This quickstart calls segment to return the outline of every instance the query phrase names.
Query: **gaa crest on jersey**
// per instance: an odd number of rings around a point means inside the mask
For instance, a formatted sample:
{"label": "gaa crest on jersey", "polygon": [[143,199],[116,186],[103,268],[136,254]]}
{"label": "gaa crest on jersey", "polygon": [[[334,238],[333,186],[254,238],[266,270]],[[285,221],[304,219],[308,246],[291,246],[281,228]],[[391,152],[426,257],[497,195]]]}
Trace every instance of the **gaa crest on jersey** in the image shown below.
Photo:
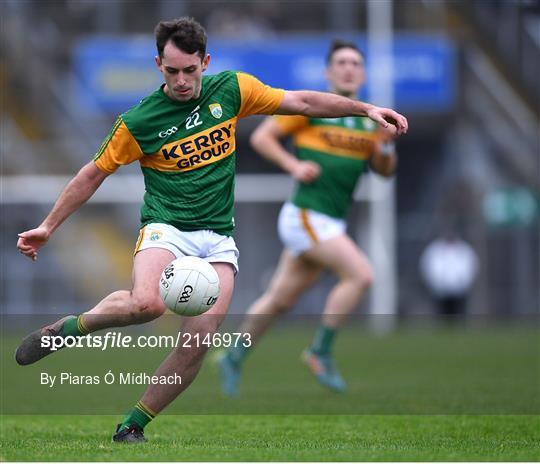
{"label": "gaa crest on jersey", "polygon": [[209,105],[210,112],[213,117],[217,119],[219,119],[222,117],[223,113],[223,111],[221,105],[218,103],[214,103]]}

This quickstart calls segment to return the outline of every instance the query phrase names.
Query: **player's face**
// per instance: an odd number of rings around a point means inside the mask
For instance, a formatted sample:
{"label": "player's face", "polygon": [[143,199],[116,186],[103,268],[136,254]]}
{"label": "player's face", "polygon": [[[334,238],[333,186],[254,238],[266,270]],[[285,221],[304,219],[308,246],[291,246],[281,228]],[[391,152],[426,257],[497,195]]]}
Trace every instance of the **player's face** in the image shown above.
{"label": "player's face", "polygon": [[333,53],[332,57],[328,65],[326,73],[326,77],[329,83],[331,92],[350,97],[356,97],[360,88],[364,84],[365,78],[364,58],[355,50],[351,48],[342,48]]}
{"label": "player's face", "polygon": [[207,68],[210,60],[210,55],[206,55],[202,61],[198,53],[189,54],[177,48],[170,40],[164,47],[163,57],[156,57],[156,63],[158,67],[163,74],[166,85],[164,90],[167,95],[175,100],[183,102],[198,98],[201,90],[202,74]]}

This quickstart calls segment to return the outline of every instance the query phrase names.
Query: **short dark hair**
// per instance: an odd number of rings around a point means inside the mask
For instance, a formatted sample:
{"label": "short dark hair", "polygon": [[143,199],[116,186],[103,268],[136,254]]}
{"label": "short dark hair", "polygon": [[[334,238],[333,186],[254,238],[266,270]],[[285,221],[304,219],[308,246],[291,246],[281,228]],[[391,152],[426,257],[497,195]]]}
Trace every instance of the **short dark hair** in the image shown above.
{"label": "short dark hair", "polygon": [[350,48],[358,52],[361,57],[364,58],[364,54],[363,53],[354,42],[347,41],[338,39],[332,41],[330,45],[326,60],[327,65],[330,64],[334,53],[341,49],[346,48]]}
{"label": "short dark hair", "polygon": [[172,40],[176,47],[188,54],[198,53],[202,60],[206,54],[207,37],[206,32],[200,23],[191,17],[183,17],[169,21],[160,21],[154,29],[158,54],[162,59],[164,48],[168,41]]}

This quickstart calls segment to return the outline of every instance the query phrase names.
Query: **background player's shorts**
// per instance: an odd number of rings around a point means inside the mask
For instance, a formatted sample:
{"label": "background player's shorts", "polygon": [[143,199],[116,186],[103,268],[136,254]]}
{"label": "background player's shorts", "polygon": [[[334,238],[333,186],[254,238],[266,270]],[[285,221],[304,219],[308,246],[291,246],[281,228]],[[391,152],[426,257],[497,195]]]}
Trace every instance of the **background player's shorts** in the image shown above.
{"label": "background player's shorts", "polygon": [[191,231],[183,232],[170,225],[161,223],[151,223],[141,229],[134,254],[142,250],[150,248],[162,248],[171,251],[177,258],[185,256],[193,256],[201,258],[208,262],[223,262],[230,263],[234,266],[235,273],[239,271],[238,262],[239,252],[233,237],[221,235],[209,230]]}
{"label": "background player's shorts", "polygon": [[346,221],[342,219],[338,219],[313,210],[299,208],[291,203],[285,203],[281,210],[278,221],[278,230],[280,238],[284,245],[295,257],[319,243],[345,233],[346,229]]}

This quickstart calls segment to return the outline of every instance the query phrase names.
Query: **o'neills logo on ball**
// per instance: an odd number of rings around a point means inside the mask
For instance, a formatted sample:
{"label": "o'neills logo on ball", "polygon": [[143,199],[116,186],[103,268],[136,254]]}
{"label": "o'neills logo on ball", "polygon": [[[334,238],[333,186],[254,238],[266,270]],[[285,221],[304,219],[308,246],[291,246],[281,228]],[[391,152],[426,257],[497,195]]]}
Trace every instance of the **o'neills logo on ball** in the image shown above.
{"label": "o'neills logo on ball", "polygon": [[[148,160],[147,165],[160,170],[175,171],[186,171],[199,168],[222,159],[233,153],[235,149],[235,143],[234,139],[236,118],[233,119],[189,137],[184,138],[163,146],[160,155],[159,159]],[[215,112],[222,112],[221,105],[215,104],[220,108],[214,108]]]}

